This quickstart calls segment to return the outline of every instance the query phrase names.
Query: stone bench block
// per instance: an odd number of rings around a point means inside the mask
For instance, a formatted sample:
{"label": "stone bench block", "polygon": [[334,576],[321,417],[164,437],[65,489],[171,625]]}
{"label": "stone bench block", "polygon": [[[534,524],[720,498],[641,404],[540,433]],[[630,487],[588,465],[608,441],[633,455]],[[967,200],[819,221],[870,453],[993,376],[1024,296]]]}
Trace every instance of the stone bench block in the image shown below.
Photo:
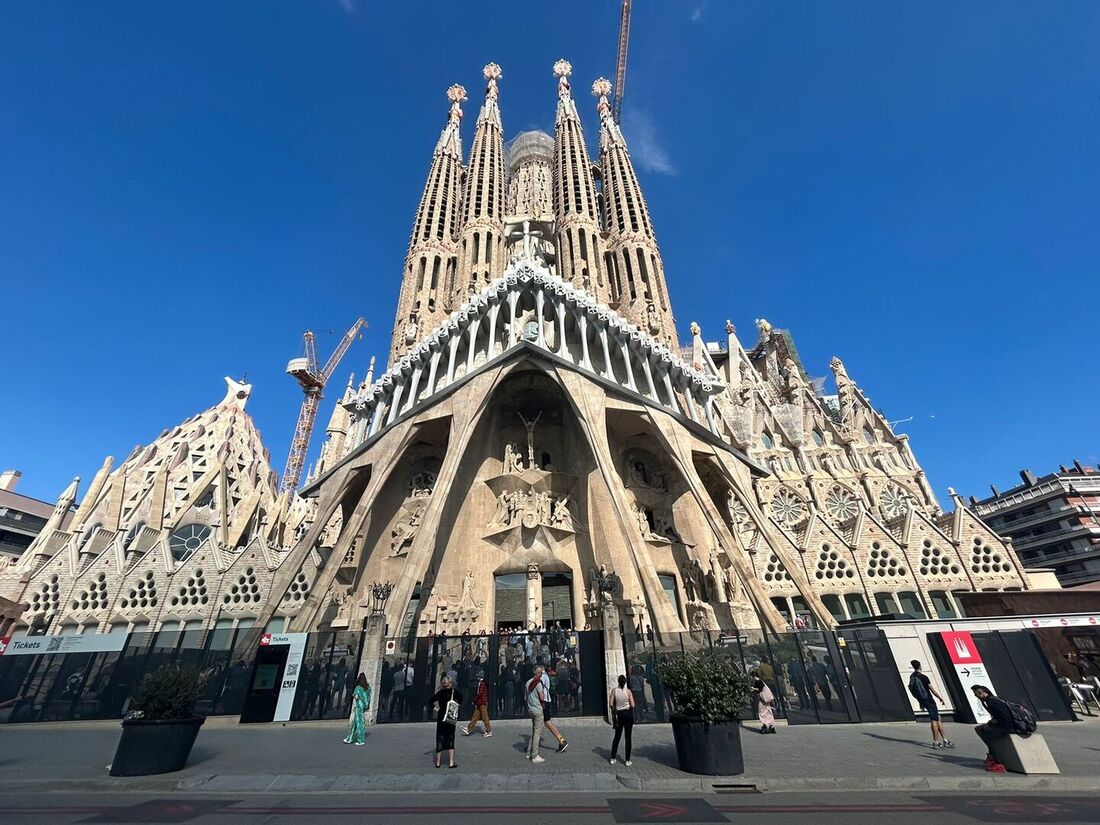
{"label": "stone bench block", "polygon": [[1013,734],[995,740],[992,752],[995,759],[1004,765],[1008,771],[1025,774],[1060,774],[1059,769],[1043,737],[1036,732],[1026,737]]}

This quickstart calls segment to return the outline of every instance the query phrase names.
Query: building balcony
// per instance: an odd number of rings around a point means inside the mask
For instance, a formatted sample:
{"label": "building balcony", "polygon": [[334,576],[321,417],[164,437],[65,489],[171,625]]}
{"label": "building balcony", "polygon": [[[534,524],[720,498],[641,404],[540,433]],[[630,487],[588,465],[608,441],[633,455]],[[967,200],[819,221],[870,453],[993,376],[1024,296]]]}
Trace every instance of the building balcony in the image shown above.
{"label": "building balcony", "polygon": [[1056,531],[1039,536],[1018,538],[1012,537],[1013,547],[1019,552],[1029,549],[1036,549],[1048,544],[1075,538],[1092,537],[1100,539],[1100,525],[1092,524],[1075,524]]}

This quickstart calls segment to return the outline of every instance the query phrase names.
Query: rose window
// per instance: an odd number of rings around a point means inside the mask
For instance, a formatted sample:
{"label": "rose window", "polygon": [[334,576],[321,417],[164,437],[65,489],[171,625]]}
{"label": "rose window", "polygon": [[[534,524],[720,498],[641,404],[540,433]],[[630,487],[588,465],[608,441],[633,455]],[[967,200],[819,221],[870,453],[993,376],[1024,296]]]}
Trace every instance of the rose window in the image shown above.
{"label": "rose window", "polygon": [[170,540],[170,547],[173,558],[178,561],[184,561],[196,552],[203,542],[212,532],[208,525],[194,523],[182,526],[172,533]]}
{"label": "rose window", "polygon": [[898,486],[892,484],[886,486],[880,497],[880,506],[884,516],[891,519],[900,517],[907,512],[909,505],[909,498],[905,492],[901,490]]}
{"label": "rose window", "polygon": [[789,490],[780,489],[770,503],[773,517],[779,522],[788,526],[796,524],[806,516],[806,505],[801,499]]}
{"label": "rose window", "polygon": [[859,508],[857,497],[850,491],[842,487],[837,486],[832,488],[826,496],[824,506],[829,517],[838,522],[845,522],[855,518]]}

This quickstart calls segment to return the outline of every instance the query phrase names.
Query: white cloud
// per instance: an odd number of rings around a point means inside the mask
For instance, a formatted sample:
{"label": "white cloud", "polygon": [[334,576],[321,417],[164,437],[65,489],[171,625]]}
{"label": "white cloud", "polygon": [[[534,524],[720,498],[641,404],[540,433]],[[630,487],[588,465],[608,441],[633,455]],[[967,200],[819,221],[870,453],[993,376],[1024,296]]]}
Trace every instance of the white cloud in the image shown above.
{"label": "white cloud", "polygon": [[701,18],[706,9],[709,0],[702,0],[704,1],[694,8],[691,14],[690,19],[692,23],[698,22]]}
{"label": "white cloud", "polygon": [[337,0],[340,7],[348,14],[355,14],[357,10],[353,0]]}
{"label": "white cloud", "polygon": [[677,170],[670,157],[666,148],[662,145],[652,118],[648,113],[637,109],[624,107],[623,120],[623,129],[632,159],[645,171],[672,176],[677,174]]}

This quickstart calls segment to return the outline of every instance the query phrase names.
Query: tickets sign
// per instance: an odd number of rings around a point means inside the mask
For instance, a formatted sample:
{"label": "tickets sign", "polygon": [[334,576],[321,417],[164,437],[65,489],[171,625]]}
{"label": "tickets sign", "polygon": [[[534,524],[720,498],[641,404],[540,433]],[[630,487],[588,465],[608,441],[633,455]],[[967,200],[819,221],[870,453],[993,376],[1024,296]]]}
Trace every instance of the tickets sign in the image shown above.
{"label": "tickets sign", "polygon": [[289,646],[289,648],[283,672],[273,721],[288,721],[291,714],[308,637],[308,633],[274,634],[266,633],[261,636],[259,643],[262,647]]}
{"label": "tickets sign", "polygon": [[0,638],[0,656],[43,655],[121,651],[126,646],[127,634],[90,634],[17,637],[6,636]]}
{"label": "tickets sign", "polygon": [[990,681],[979,652],[970,632],[963,631],[947,631],[939,633],[943,642],[975,718],[979,722],[987,722],[991,716],[971,690],[971,686],[978,685],[990,686]]}

